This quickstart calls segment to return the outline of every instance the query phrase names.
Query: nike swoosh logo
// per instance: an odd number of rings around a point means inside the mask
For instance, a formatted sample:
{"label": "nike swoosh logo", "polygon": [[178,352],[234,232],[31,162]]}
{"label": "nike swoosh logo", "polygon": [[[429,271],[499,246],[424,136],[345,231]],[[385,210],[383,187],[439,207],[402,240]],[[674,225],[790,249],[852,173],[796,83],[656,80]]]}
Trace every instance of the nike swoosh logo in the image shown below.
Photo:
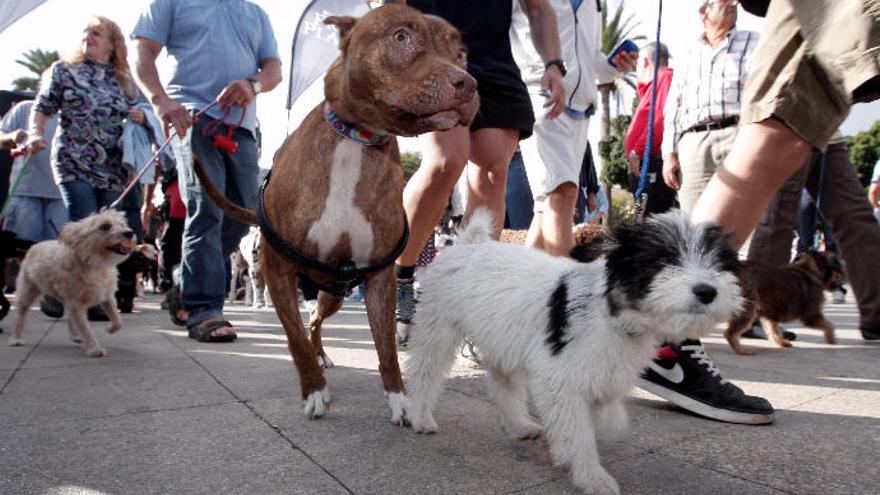
{"label": "nike swoosh logo", "polygon": [[684,373],[680,363],[675,363],[673,367],[669,369],[667,369],[651,361],[648,366],[652,370],[672,383],[679,384],[684,381]]}

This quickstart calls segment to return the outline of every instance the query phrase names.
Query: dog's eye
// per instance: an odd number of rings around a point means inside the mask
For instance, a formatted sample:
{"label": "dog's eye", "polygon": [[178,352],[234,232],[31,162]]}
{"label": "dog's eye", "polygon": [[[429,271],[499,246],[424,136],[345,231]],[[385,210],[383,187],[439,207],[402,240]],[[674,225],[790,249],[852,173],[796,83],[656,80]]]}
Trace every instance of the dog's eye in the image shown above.
{"label": "dog's eye", "polygon": [[457,61],[462,64],[466,65],[467,63],[467,51],[465,50],[460,50],[457,55]]}
{"label": "dog's eye", "polygon": [[109,231],[112,227],[113,226],[109,223],[104,223],[99,227],[101,231]]}
{"label": "dog's eye", "polygon": [[403,43],[410,41],[411,36],[408,30],[402,28],[395,31],[393,35],[396,42]]}

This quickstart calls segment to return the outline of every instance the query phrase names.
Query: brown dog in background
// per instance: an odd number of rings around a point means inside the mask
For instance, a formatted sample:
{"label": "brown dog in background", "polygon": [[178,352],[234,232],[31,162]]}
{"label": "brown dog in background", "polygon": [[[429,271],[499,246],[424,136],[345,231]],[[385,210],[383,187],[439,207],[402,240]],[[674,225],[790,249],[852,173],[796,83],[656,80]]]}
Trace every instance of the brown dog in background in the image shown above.
{"label": "brown dog in background", "polygon": [[783,337],[779,327],[780,323],[800,320],[805,326],[822,330],[827,343],[835,344],[834,325],[823,316],[824,290],[832,291],[840,287],[845,281],[842,265],[836,254],[812,250],[798,255],[790,265],[779,267],[753,261],[745,261],[740,276],[745,301],[743,312],[731,321],[724,335],[736,354],[754,355],[755,349],[740,345],[740,336],[751,327],[756,316],[760,318],[761,324],[774,343],[782,347],[791,347],[791,342]]}
{"label": "brown dog in background", "polygon": [[[316,107],[275,154],[273,168],[263,196],[264,214],[276,236],[309,258],[334,267],[353,262],[358,269],[375,266],[392,255],[402,239],[406,221],[402,202],[403,172],[396,136],[411,136],[470,124],[479,106],[475,80],[466,72],[466,49],[459,32],[446,21],[405,6],[385,4],[357,19],[350,17],[329,17],[323,22],[339,27],[341,56],[331,66],[324,80],[326,101]],[[309,325],[310,333],[304,328],[297,302],[298,277],[302,274],[320,286],[331,287],[336,281],[330,273],[295,261],[275,249],[263,231],[260,262],[299,375],[306,417],[317,418],[325,414],[330,398],[322,367],[330,365],[321,343],[321,322],[341,309],[343,297],[321,291]],[[404,423],[405,396],[395,345],[396,282],[392,263],[365,275],[365,302],[385,392],[395,425]],[[255,212],[235,206],[212,185],[195,160],[194,168],[208,196],[231,217],[254,226],[259,223]],[[384,144],[366,145],[336,132],[325,116],[325,104],[337,117],[374,135],[390,137]]]}

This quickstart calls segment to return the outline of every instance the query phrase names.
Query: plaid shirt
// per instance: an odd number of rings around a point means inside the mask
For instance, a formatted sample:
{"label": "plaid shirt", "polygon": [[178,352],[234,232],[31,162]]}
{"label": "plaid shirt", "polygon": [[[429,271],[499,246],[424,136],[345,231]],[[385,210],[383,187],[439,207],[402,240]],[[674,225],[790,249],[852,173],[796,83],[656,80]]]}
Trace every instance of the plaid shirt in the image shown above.
{"label": "plaid shirt", "polygon": [[727,35],[726,40],[716,48],[712,48],[701,34],[698,42],[691,47],[676,68],[671,90],[665,108],[664,137],[661,151],[664,155],[677,151],[677,145],[682,134],[695,126],[716,122],[739,115],[742,90],[748,73],[749,63],[759,37],[755,32],[732,29]]}

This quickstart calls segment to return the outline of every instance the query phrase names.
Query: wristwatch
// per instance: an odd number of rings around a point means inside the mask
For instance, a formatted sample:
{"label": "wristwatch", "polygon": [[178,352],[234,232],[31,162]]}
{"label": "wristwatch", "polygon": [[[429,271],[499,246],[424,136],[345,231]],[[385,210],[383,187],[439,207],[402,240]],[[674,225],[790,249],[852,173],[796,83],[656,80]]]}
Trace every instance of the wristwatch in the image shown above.
{"label": "wristwatch", "polygon": [[262,91],[262,85],[259,81],[254,78],[251,77],[246,79],[251,85],[255,95],[261,93]]}
{"label": "wristwatch", "polygon": [[545,65],[545,70],[549,69],[549,67],[554,65],[558,67],[563,77],[567,74],[567,70],[564,61],[561,59],[554,59],[549,61]]}

